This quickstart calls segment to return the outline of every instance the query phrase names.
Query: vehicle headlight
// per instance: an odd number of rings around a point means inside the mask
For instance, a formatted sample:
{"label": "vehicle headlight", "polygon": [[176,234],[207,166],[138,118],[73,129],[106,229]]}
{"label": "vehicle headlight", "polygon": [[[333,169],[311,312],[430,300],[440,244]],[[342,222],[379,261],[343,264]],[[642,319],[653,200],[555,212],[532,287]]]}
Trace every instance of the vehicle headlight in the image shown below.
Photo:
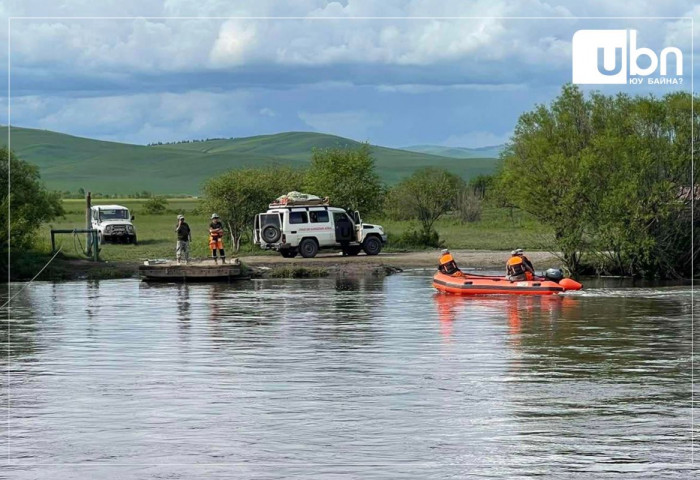
{"label": "vehicle headlight", "polygon": [[105,227],[104,233],[107,234],[111,233],[112,227],[113,226],[109,225]]}
{"label": "vehicle headlight", "polygon": [[127,225],[127,230],[129,233],[133,233],[134,231],[134,227],[131,225]]}

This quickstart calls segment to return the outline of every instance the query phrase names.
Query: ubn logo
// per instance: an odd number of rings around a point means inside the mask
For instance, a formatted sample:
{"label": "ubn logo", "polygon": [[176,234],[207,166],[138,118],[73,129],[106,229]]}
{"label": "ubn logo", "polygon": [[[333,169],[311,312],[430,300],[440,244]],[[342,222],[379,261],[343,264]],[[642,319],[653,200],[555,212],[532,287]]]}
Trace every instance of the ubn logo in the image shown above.
{"label": "ubn logo", "polygon": [[[654,51],[648,48],[637,48],[637,32],[633,30],[579,30],[573,34],[572,45],[573,83],[580,84],[628,84],[628,70],[630,76],[649,76],[658,70],[661,76],[667,76],[669,54],[674,54],[676,76],[683,76],[683,63],[682,52],[677,47],[665,47],[658,56]],[[649,65],[645,67],[639,66],[639,59],[643,57],[647,57]],[[628,47],[628,32],[629,34],[629,50]],[[632,83],[641,83],[641,80]]]}

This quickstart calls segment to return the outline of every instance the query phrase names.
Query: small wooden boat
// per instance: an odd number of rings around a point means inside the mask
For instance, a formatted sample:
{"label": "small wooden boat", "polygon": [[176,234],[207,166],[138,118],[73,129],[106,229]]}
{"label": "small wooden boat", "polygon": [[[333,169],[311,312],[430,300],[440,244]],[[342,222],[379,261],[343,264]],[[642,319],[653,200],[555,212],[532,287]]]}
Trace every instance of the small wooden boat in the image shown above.
{"label": "small wooden boat", "polygon": [[441,292],[460,295],[500,295],[504,294],[531,295],[552,295],[567,291],[580,290],[583,286],[571,278],[562,278],[559,282],[547,279],[526,281],[511,281],[503,277],[471,274],[465,273],[461,276],[455,276],[437,272],[433,278],[433,286]]}
{"label": "small wooden boat", "polygon": [[249,277],[242,275],[240,262],[236,259],[229,264],[215,264],[210,261],[198,261],[187,264],[177,264],[169,261],[157,260],[146,260],[144,264],[139,266],[139,273],[143,280],[148,281],[183,282],[200,282],[231,281],[245,279]]}

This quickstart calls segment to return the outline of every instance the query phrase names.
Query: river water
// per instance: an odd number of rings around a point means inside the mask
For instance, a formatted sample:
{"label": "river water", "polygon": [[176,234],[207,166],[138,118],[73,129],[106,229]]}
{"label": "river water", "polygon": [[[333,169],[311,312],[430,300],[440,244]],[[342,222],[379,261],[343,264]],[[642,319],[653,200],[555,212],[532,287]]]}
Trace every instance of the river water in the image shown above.
{"label": "river water", "polygon": [[542,475],[557,478],[606,478],[620,472],[630,478],[689,478],[697,472],[691,464],[691,287],[615,288],[593,285],[575,295],[556,297],[501,297],[463,298],[435,294],[426,274],[403,274],[383,278],[283,280],[257,280],[234,285],[150,285],[134,280],[30,284],[12,303],[9,357],[3,356],[2,403],[7,419],[1,426],[5,473],[19,479],[150,478],[526,478]]}

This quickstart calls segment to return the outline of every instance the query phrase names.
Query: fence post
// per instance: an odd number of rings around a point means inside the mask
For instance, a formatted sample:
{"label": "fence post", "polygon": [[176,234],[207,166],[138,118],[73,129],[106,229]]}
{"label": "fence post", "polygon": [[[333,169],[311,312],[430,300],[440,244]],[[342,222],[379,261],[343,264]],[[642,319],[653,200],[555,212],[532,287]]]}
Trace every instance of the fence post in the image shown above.
{"label": "fence post", "polygon": [[[86,213],[85,217],[86,219],[86,230],[90,231],[92,229],[91,220],[91,192],[87,192],[86,197]],[[86,254],[89,258],[91,255],[92,246],[94,234],[86,231]]]}
{"label": "fence post", "polygon": [[94,230],[92,230],[92,239],[93,245],[92,245],[94,257],[94,261],[97,262],[99,261],[98,237],[98,236]]}

